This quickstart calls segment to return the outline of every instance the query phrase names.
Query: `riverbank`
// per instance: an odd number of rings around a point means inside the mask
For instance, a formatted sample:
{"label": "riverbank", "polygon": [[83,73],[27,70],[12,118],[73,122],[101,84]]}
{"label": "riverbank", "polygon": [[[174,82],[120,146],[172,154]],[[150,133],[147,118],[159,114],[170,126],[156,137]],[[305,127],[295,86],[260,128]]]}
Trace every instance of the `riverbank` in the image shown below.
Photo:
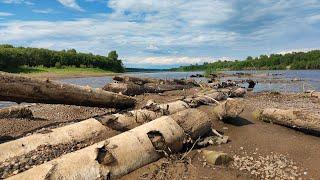
{"label": "riverbank", "polygon": [[49,68],[45,67],[20,67],[18,68],[14,68],[6,69],[5,71],[7,72],[19,74],[24,75],[31,77],[42,78],[57,79],[76,78],[92,77],[113,76],[119,74],[119,73],[108,70],[106,70],[98,68],[87,68],[67,67],[63,67],[59,68],[53,67]]}

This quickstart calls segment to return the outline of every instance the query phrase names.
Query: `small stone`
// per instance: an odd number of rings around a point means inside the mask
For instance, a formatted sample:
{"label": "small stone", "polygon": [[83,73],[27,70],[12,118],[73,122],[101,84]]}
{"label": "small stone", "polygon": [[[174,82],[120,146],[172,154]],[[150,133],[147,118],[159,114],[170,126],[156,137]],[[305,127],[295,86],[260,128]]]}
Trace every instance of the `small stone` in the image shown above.
{"label": "small stone", "polygon": [[12,173],[15,175],[19,173],[19,170],[16,170]]}
{"label": "small stone", "polygon": [[240,147],[240,150],[244,150],[244,148],[242,147]]}

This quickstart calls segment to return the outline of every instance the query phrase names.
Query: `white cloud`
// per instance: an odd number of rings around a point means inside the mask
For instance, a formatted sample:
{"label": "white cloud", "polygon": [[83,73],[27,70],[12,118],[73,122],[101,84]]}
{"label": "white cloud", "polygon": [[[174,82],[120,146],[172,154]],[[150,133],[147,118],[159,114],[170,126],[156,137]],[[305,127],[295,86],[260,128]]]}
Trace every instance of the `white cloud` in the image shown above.
{"label": "white cloud", "polygon": [[76,0],[58,0],[60,3],[66,7],[76,10],[80,11],[84,11],[84,9],[83,9],[77,4]]}
{"label": "white cloud", "polygon": [[0,16],[10,16],[14,15],[14,14],[6,12],[0,12]]}
{"label": "white cloud", "polygon": [[125,60],[123,61],[127,64],[149,65],[156,66],[154,65],[159,65],[159,66],[164,65],[168,65],[185,64],[183,65],[192,64],[196,64],[196,63],[200,64],[204,62],[211,62],[216,61],[218,60],[212,57],[201,57],[181,56],[155,56],[145,57],[141,56],[143,57],[132,57],[124,58]]}
{"label": "white cloud", "polygon": [[54,12],[54,10],[50,8],[46,8],[48,9],[33,9],[32,12],[36,13],[45,14],[49,14]]}
{"label": "white cloud", "polygon": [[294,49],[289,49],[277,52],[276,54],[286,54],[296,52],[306,52],[314,50],[319,50],[320,46],[317,48],[308,48]]}
{"label": "white cloud", "polygon": [[22,4],[33,5],[35,4],[30,1],[24,0],[3,0],[0,2],[7,4]]}

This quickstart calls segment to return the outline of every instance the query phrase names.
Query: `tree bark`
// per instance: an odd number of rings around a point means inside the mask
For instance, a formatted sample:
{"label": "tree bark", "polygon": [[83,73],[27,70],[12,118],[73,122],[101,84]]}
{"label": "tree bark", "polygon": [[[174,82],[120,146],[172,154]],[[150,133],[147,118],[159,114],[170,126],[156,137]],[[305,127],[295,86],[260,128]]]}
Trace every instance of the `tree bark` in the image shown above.
{"label": "tree bark", "polygon": [[152,87],[145,86],[132,83],[109,83],[103,87],[103,91],[104,90],[116,93],[120,93],[122,94],[131,96],[138,95],[146,93],[161,93],[165,91],[161,90],[160,90],[156,88]]}
{"label": "tree bark", "polygon": [[272,123],[280,125],[298,130],[308,134],[317,135],[315,136],[320,136],[320,126],[319,122],[320,116],[319,114],[312,114],[309,112],[305,112],[301,110],[297,109],[290,109],[286,110],[273,108],[267,108],[263,110],[259,114],[258,118],[263,121],[265,122]]}
{"label": "tree bark", "polygon": [[8,179],[25,179],[37,177],[39,179],[43,179],[47,178],[52,179],[100,179],[108,179],[106,178],[116,179],[128,173],[157,160],[167,154],[181,151],[184,143],[187,137],[186,134],[193,135],[192,132],[197,132],[199,136],[203,135],[204,131],[198,129],[198,128],[210,130],[211,125],[210,120],[206,114],[200,112],[199,120],[206,122],[207,126],[194,126],[193,123],[197,121],[194,117],[186,116],[183,118],[178,118],[182,121],[176,121],[177,117],[169,116],[165,116],[108,139],[78,151],[70,153],[52,161],[48,162],[12,177]]}
{"label": "tree bark", "polygon": [[32,78],[6,73],[0,73],[0,100],[19,102],[17,103],[24,102],[47,103],[48,104],[63,104],[76,105],[98,107],[102,107],[117,108],[122,109],[129,108],[134,106],[136,101],[132,98],[127,96],[121,95],[114,93],[105,91],[101,89],[97,89],[89,88],[68,84],[63,84],[48,80],[44,80]]}

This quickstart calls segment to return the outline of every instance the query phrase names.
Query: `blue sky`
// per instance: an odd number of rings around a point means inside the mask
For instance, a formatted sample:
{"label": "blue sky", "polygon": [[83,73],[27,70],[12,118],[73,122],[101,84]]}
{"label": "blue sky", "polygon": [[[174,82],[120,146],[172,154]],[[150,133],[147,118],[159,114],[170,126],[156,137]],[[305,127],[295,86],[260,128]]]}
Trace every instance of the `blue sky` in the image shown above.
{"label": "blue sky", "polygon": [[19,46],[44,47],[57,50],[74,48],[79,51],[104,55],[111,50],[117,50],[127,67],[171,67],[179,65],[216,61],[218,59],[228,60],[243,59],[248,56],[257,56],[261,54],[281,53],[296,51],[307,51],[313,49],[320,49],[320,0],[201,0],[0,0],[0,44],[7,43]]}

